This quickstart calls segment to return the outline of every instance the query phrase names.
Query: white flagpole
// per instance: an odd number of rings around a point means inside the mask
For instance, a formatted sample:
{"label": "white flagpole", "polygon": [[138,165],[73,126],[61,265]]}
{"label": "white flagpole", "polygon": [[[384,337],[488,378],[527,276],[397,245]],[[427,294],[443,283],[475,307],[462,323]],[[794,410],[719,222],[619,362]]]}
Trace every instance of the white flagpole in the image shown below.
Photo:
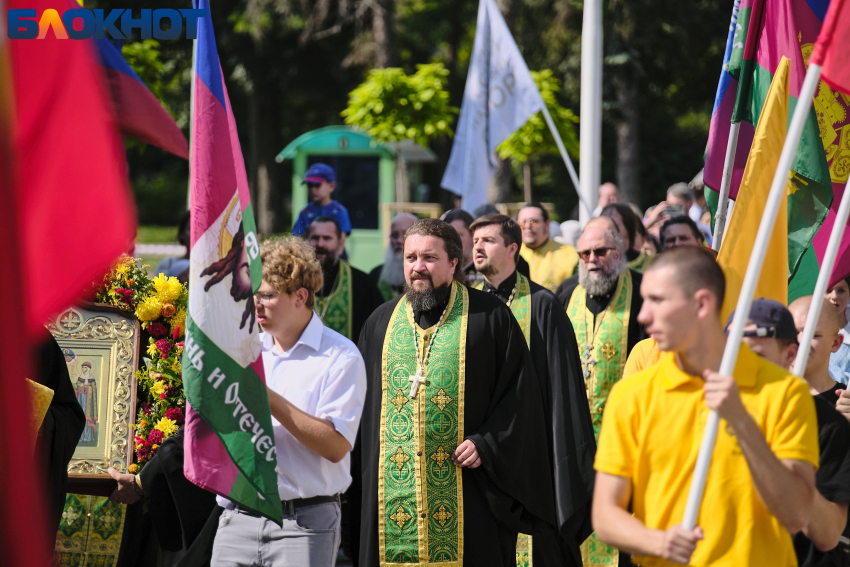
{"label": "white flagpole", "polygon": [[597,193],[600,183],[601,151],[602,63],[602,0],[585,0],[583,14],[581,49],[580,126],[580,170],[582,183],[580,192],[583,196],[579,212],[579,219],[582,225],[586,224],[590,219],[597,201]]}
{"label": "white flagpole", "polygon": [[712,250],[719,251],[725,228],[732,174],[734,168],[734,164],[738,138],[740,129],[740,122],[736,123],[731,123],[721,182],[721,186],[715,220],[714,232],[712,242]]}
{"label": "white flagpole", "polygon": [[813,294],[813,300],[808,311],[806,322],[800,342],[798,352],[793,369],[793,374],[803,378],[810,351],[810,347],[823,305],[823,301],[834,267],[850,213],[850,180],[844,190],[844,191],[830,236],[823,261]]}
{"label": "white flagpole", "polygon": [[556,142],[560,154],[567,168],[572,181],[574,185],[580,201],[585,207],[592,211],[582,195],[579,179],[572,163],[567,153],[563,142],[544,101],[542,110],[543,116]]}
{"label": "white flagpole", "polygon": [[[753,248],[753,254],[748,265],[720,366],[719,374],[732,375],[739,352],[744,327],[748,317],[753,297],[763,266],[768,246],[782,201],[786,196],[786,188],[793,159],[797,150],[805,122],[810,111],[814,93],[819,81],[821,66],[810,63],[798,100],[780,156]],[[689,530],[695,528],[718,430],[719,418],[716,412],[711,411],[708,418],[688,496],[682,527]]]}

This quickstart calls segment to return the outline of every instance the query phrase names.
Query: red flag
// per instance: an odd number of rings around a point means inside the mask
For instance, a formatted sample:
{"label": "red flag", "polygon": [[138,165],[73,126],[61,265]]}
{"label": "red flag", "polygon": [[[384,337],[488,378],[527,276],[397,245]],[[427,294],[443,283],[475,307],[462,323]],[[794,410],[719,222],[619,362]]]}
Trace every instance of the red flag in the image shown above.
{"label": "red flag", "polygon": [[[116,257],[130,246],[134,237],[134,213],[120,138],[91,41],[56,40],[50,32],[44,40],[0,40],[0,190],[7,213],[0,225],[0,264],[5,269],[0,285],[0,311],[5,317],[0,329],[0,464],[0,517],[5,519],[0,535],[3,566],[48,566],[52,547],[45,525],[40,480],[44,466],[34,461],[31,446],[20,438],[28,418],[24,377],[32,376],[31,359],[34,341],[46,332],[43,325],[51,315],[75,301],[92,282],[100,277]],[[51,6],[44,0],[0,0],[0,9],[36,9],[38,15]]]}
{"label": "red flag", "polygon": [[850,58],[850,3],[846,0],[831,0],[828,11],[809,62],[822,66],[821,79],[834,89],[850,95],[850,66],[848,62]]}
{"label": "red flag", "polygon": [[[25,320],[31,335],[42,328],[48,317],[77,300],[83,290],[104,273],[112,261],[131,247],[135,236],[135,214],[126,171],[126,160],[121,139],[92,42],[77,40],[57,40],[50,32],[43,40],[9,40],[16,122],[13,137],[16,169],[19,229],[17,242],[22,255],[24,288],[27,292]],[[46,0],[9,0],[9,8],[35,8],[39,15],[52,5]]]}

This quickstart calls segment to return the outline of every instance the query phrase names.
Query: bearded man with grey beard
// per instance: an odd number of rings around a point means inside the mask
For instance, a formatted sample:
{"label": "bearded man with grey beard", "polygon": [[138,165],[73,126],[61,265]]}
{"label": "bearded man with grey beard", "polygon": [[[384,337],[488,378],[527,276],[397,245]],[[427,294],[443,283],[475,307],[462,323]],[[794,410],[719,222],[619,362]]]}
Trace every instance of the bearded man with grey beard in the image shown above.
{"label": "bearded man with grey beard", "polygon": [[404,290],[405,280],[403,265],[403,245],[405,232],[418,218],[413,213],[400,213],[393,218],[391,223],[389,241],[385,254],[384,263],[376,267],[368,274],[381,293],[385,301],[389,301],[403,294]]}
{"label": "bearded man with grey beard", "polygon": [[[636,319],[643,303],[640,293],[641,275],[627,268],[623,241],[610,217],[597,217],[588,223],[578,240],[576,248],[579,256],[578,274],[564,281],[555,293],[565,309],[574,329],[581,359],[595,436],[597,442],[604,409],[611,388],[622,378],[624,365],[631,350],[637,342],[646,338],[644,327]],[[583,563],[588,565],[592,549],[596,564],[617,565],[631,565],[626,555],[596,539],[594,534],[581,546]]]}

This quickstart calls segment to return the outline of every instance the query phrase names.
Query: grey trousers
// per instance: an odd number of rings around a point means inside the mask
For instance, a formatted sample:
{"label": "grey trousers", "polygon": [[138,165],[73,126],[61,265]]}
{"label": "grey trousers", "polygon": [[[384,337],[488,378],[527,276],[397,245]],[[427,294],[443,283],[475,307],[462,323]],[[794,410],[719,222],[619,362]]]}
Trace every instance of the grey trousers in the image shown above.
{"label": "grey trousers", "polygon": [[302,507],[292,511],[291,507],[284,512],[282,528],[267,519],[251,516],[236,510],[226,510],[222,513],[214,541],[211,567],[334,567],[340,542],[340,505],[334,502]]}

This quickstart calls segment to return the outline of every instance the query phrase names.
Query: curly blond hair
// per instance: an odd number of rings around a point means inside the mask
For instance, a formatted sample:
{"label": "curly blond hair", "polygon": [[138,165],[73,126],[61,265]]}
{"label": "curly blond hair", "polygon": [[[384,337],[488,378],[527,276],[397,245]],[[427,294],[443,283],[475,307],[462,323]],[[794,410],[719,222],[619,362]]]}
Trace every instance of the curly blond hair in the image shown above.
{"label": "curly blond hair", "polygon": [[262,263],[262,278],[276,289],[280,293],[290,294],[303,287],[308,291],[307,308],[313,308],[315,294],[323,285],[323,275],[321,266],[315,255],[315,251],[306,240],[293,236],[269,240],[263,244],[260,251]]}

